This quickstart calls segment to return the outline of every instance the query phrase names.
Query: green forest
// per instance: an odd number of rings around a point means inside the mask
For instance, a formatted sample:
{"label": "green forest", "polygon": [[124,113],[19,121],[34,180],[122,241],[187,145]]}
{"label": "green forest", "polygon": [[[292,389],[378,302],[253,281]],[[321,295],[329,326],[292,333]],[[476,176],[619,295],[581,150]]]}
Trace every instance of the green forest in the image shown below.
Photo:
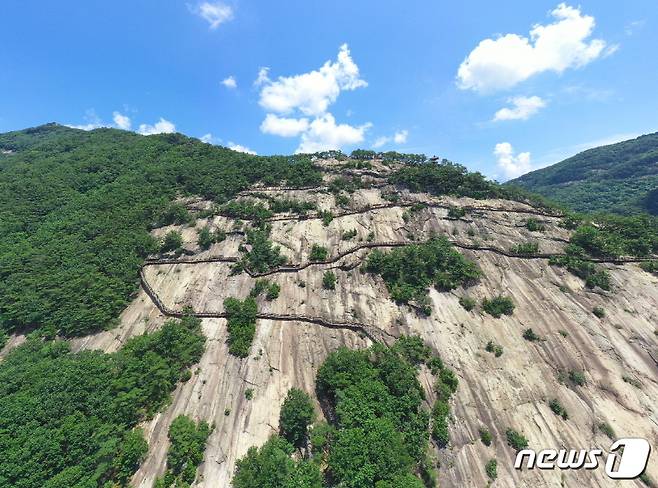
{"label": "green forest", "polygon": [[258,157],[207,144],[180,134],[164,134],[145,137],[129,132],[112,129],[98,129],[90,132],[49,124],[39,127],[0,135],[0,148],[13,154],[0,154],[0,329],[7,331],[38,328],[46,335],[74,336],[112,327],[118,315],[138,288],[138,269],[147,254],[157,251],[157,243],[149,235],[150,229],[177,218],[171,213],[170,202],[178,195],[195,194],[222,203],[258,181],[271,185],[284,182],[289,185],[317,184],[322,177],[307,157]]}
{"label": "green forest", "polygon": [[531,191],[536,192],[579,212],[609,212],[621,214],[633,214],[645,212],[658,216],[658,132],[618,143],[589,149],[554,165],[534,171],[511,181],[510,185],[517,185]]}
{"label": "green forest", "polygon": [[13,350],[0,364],[0,486],[19,488],[60,488],[126,485],[146,454],[147,446],[141,431],[135,428],[138,422],[150,417],[168,402],[170,393],[185,371],[201,357],[205,341],[198,319],[188,318],[168,322],[157,332],[132,338],[117,353],[107,354],[97,351],[72,352],[67,341],[45,341],[33,333],[25,344]]}
{"label": "green forest", "polygon": [[[446,367],[417,336],[403,336],[390,348],[376,344],[365,350],[338,349],[329,355],[317,372],[316,393],[329,422],[317,422],[310,396],[301,390],[291,389],[282,406],[280,417],[280,434],[271,437],[262,447],[252,447],[244,457],[237,461],[233,487],[238,488],[321,488],[325,486],[352,488],[423,488],[436,486],[436,477],[430,452],[430,438],[442,449],[449,443],[448,424],[450,417],[449,397],[457,390],[458,381],[453,371]],[[417,378],[421,364],[427,365],[436,377],[437,399],[431,411],[426,405],[425,393]],[[301,456],[292,457],[296,447]],[[300,448],[308,443],[311,449]]]}
{"label": "green forest", "polygon": [[[0,488],[125,487],[149,449],[139,424],[166,406],[177,383],[191,378],[190,367],[202,357],[205,341],[197,318],[168,321],[159,331],[129,339],[119,352],[75,351],[65,339],[115,327],[119,315],[139,290],[139,270],[147,255],[168,252],[181,254],[182,233],[171,230],[161,243],[151,236],[152,229],[172,224],[193,224],[196,217],[175,199],[184,196],[200,196],[215,202],[209,213],[250,221],[239,227],[245,236],[232,272],[266,273],[288,262],[270,238],[268,219],[276,212],[305,213],[318,208],[313,204],[270,197],[266,206],[253,200],[232,200],[241,191],[261,182],[265,185],[318,186],[323,178],[311,155],[258,157],[215,146],[176,133],[145,136],[113,129],[84,131],[51,124],[0,135],[0,212],[0,349],[13,332],[27,333],[27,340],[0,361]],[[317,373],[317,395],[327,422],[319,422],[308,392],[291,389],[282,408],[279,433],[262,446],[252,448],[238,463],[234,483],[237,488],[276,487],[416,488],[435,486],[431,441],[438,449],[449,447],[450,399],[458,390],[458,377],[416,337],[402,337],[390,348],[377,343],[366,350],[340,349],[331,353]],[[587,287],[609,290],[614,284],[607,269],[592,260],[658,254],[658,217],[636,212],[644,203],[605,208],[632,216],[566,213],[560,225],[573,232],[563,254],[548,261],[582,278]],[[445,238],[431,235],[429,240],[369,254],[360,271],[380,275],[392,299],[430,315],[429,286],[444,291],[472,285],[483,273]],[[388,182],[415,192],[476,198],[508,198],[558,212],[559,206],[517,187],[499,185],[450,161],[426,162],[423,155],[383,154],[384,160],[405,162],[390,174]],[[195,479],[212,426],[180,416],[170,427],[167,470],[156,486],[185,486]],[[249,297],[225,299],[229,352],[240,359],[248,357],[256,329],[257,298],[277,299],[282,286],[258,279]],[[621,180],[642,166],[641,180],[652,177],[653,139],[648,138],[624,167],[608,170]],[[495,317],[512,314],[516,305],[507,296],[483,300],[482,309]],[[416,375],[424,364],[433,374],[436,401],[429,406]],[[327,190],[338,199],[368,181],[337,177]],[[226,237],[225,231],[199,230],[199,244],[204,250]],[[336,253],[316,242],[311,246],[309,262],[324,261]],[[323,275],[323,289],[342,291],[344,283],[329,269]],[[367,167],[377,153],[358,149],[353,167]],[[535,242],[516,243],[512,251],[530,256],[541,251]],[[565,185],[569,178],[588,179],[564,169],[554,180]],[[535,233],[547,230],[534,218],[524,226]],[[450,208],[449,218],[464,219],[466,209]],[[326,209],[320,214],[326,227],[336,215]],[[468,310],[475,308],[475,301],[465,296],[459,302]],[[655,274],[655,261],[645,261],[642,269]],[[343,240],[356,240],[356,229],[342,235]],[[340,152],[331,155],[346,161]]]}

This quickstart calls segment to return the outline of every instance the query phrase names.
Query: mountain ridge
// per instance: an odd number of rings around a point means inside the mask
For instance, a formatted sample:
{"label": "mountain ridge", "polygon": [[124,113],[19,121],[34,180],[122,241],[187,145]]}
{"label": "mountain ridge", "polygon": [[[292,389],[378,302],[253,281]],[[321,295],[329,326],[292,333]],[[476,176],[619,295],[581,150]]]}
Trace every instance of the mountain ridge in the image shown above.
{"label": "mountain ridge", "polygon": [[646,212],[654,215],[658,214],[658,132],[643,135],[633,139],[586,150],[553,165],[530,172],[506,183],[508,185],[516,185],[544,196],[580,212],[609,212],[623,214]]}
{"label": "mountain ridge", "polygon": [[[557,211],[452,162],[427,162],[419,155],[331,152],[289,157],[256,157],[214,147],[178,134],[144,137],[114,130],[83,131],[49,127],[16,135],[15,153],[0,156],[0,277],[0,323],[7,338],[0,352],[0,423],[21,432],[21,439],[50,439],[51,457],[64,459],[68,434],[93,429],[97,407],[76,413],[75,404],[97,405],[100,396],[113,398],[111,417],[119,429],[100,447],[89,434],[75,439],[88,450],[57,465],[34,466],[24,460],[41,455],[40,442],[13,441],[0,448],[0,486],[31,475],[43,483],[24,483],[25,488],[39,488],[52,478],[69,487],[83,480],[108,480],[143,488],[165,485],[178,472],[171,461],[181,414],[205,433],[184,476],[192,486],[260,488],[268,483],[249,479],[250,473],[285,473],[304,468],[316,481],[294,487],[353,486],[484,486],[495,476],[499,485],[547,488],[565,482],[603,488],[609,484],[602,470],[561,472],[513,469],[516,448],[525,443],[536,449],[563,446],[608,446],[610,433],[658,439],[652,401],[657,395],[654,315],[657,308],[658,228],[648,216],[587,219]],[[296,455],[279,436],[288,392],[302,390],[316,418],[303,454]],[[40,391],[55,392],[75,384],[56,373],[76,370],[88,380],[83,390],[70,390],[66,420],[50,413],[56,402],[39,409],[24,402]],[[35,431],[23,423],[22,410],[48,416],[48,428]],[[94,363],[109,366],[102,378],[119,375],[103,389],[94,386]],[[25,360],[41,365],[15,385],[11,380]],[[341,368],[358,373],[349,387]],[[322,431],[329,433],[322,448],[316,446]],[[649,475],[658,476],[658,465],[651,461]],[[322,390],[331,382],[341,395]]]}

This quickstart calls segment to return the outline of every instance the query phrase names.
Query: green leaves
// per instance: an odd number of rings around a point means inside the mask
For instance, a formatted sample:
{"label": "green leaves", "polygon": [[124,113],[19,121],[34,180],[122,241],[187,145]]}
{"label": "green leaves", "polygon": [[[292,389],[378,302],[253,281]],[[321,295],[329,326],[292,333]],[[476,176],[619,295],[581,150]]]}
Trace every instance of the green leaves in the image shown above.
{"label": "green leaves", "polygon": [[336,286],[337,279],[335,274],[331,271],[325,271],[323,274],[322,284],[324,289],[330,290],[334,290]]}
{"label": "green leaves", "polygon": [[486,298],[482,300],[482,307],[484,311],[496,318],[499,318],[503,315],[512,315],[515,306],[511,298],[507,296],[499,295],[490,299]]}
{"label": "green leaves", "polygon": [[0,444],[0,486],[15,486],[19,488],[40,488],[44,486],[97,486],[109,480],[124,486],[137,468],[147,449],[141,431],[133,429],[136,424],[165,404],[181,372],[200,358],[205,340],[200,331],[200,320],[188,317],[181,321],[169,321],[157,332],[130,339],[119,352],[112,354],[90,351],[72,354],[67,342],[59,341],[45,342],[33,336],[24,344],[11,352],[0,364],[0,430],[3,434]]}
{"label": "green leaves", "polygon": [[391,183],[404,186],[414,192],[427,192],[434,195],[444,195],[465,196],[475,198],[493,198],[501,195],[503,191],[497,184],[487,181],[484,176],[479,173],[469,173],[464,166],[444,160],[441,164],[431,163],[424,163],[408,165],[398,170],[388,178]]}
{"label": "green leaves", "polygon": [[280,247],[273,244],[269,239],[269,226],[261,229],[252,229],[247,232],[247,244],[252,247],[244,254],[241,260],[242,266],[247,268],[252,272],[263,273],[287,263],[287,259],[280,252]]}
{"label": "green leaves", "polygon": [[[233,488],[319,488],[326,482],[346,488],[423,488],[423,483],[415,474],[428,475],[426,464],[430,421],[429,413],[423,407],[425,393],[417,378],[418,370],[422,362],[443,375],[448,399],[457,384],[456,378],[418,337],[402,337],[391,349],[377,343],[366,350],[351,350],[343,347],[331,353],[319,369],[316,380],[318,398],[331,423],[321,422],[310,429],[311,450],[303,449],[307,444],[308,426],[315,417],[311,400],[305,392],[294,388],[290,390],[282,406],[280,420],[281,437],[273,436],[259,449],[252,447],[244,458],[238,461],[233,482]],[[445,427],[446,444],[449,407],[446,400],[437,416]],[[299,448],[300,462],[291,458],[295,445]]]}
{"label": "green leaves", "polygon": [[[159,249],[148,231],[155,226],[190,223],[189,211],[180,203],[172,203],[178,195],[194,195],[223,203],[256,182],[301,186],[321,183],[321,175],[307,156],[257,157],[206,144],[179,134],[154,135],[147,138],[129,132],[109,129],[86,132],[51,124],[45,126],[0,135],[0,145],[17,151],[9,158],[2,158],[2,178],[0,182],[0,328],[6,330],[35,327],[66,336],[80,335],[110,327],[138,288],[138,272],[145,256]],[[173,241],[167,248],[174,250],[178,243]]]}
{"label": "green leaves", "polygon": [[235,475],[232,482],[233,488],[322,488],[322,478],[317,464],[306,461],[294,462],[290,456],[294,450],[293,446],[281,437],[273,436],[260,448],[251,447],[248,451],[246,456],[237,461]]}
{"label": "green leaves", "polygon": [[429,286],[434,286],[440,290],[450,290],[462,285],[471,284],[479,278],[480,272],[475,264],[465,258],[444,238],[433,238],[425,243],[416,245],[411,245],[395,249],[386,253],[378,250],[371,251],[365,265],[366,272],[380,274],[385,282],[393,300],[403,303],[407,303],[411,301],[422,303]]}
{"label": "green leaves", "polygon": [[242,301],[232,297],[224,300],[224,309],[227,315],[227,320],[229,352],[233,355],[243,358],[248,356],[255,332],[256,317],[258,309],[254,297],[251,296]]}
{"label": "green leaves", "polygon": [[324,247],[320,245],[314,243],[311,248],[311,251],[309,257],[309,261],[315,262],[324,261],[328,258],[328,250]]}
{"label": "green leaves", "polygon": [[300,447],[304,445],[307,439],[308,427],[313,421],[315,417],[314,408],[308,395],[302,390],[295,388],[291,388],[288,393],[281,408],[280,417],[280,427],[281,435],[289,442],[295,446]]}
{"label": "green leaves", "polygon": [[195,480],[197,468],[203,459],[206,441],[210,433],[209,425],[205,421],[201,421],[197,426],[190,418],[180,414],[171,424],[168,433],[170,444],[167,456],[167,470],[162,483],[165,487],[178,486],[182,483],[190,484]]}
{"label": "green leaves", "polygon": [[338,482],[350,487],[371,487],[377,481],[393,479],[408,472],[410,466],[421,459],[427,446],[429,423],[428,414],[421,409],[424,393],[416,377],[418,365],[429,358],[427,349],[418,338],[403,338],[391,349],[376,345],[365,351],[353,351],[342,348],[330,354],[319,370],[316,383],[319,396],[328,400],[335,413],[337,432],[333,434],[329,454],[329,470]]}

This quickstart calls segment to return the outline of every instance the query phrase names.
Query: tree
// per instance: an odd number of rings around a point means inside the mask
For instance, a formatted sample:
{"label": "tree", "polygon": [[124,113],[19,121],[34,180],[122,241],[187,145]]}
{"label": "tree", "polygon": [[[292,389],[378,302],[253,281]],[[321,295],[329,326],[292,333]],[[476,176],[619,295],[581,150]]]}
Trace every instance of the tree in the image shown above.
{"label": "tree", "polygon": [[182,236],[180,232],[172,230],[167,233],[163,238],[160,249],[161,252],[166,252],[175,251],[182,247]]}
{"label": "tree", "polygon": [[291,388],[288,393],[282,406],[279,419],[281,435],[289,442],[297,447],[303,446],[307,440],[308,426],[313,422],[315,415],[314,409],[310,397],[303,391],[296,388]]}
{"label": "tree", "polygon": [[322,283],[324,288],[328,290],[334,290],[336,285],[336,278],[335,274],[331,271],[326,271],[323,275],[323,279]]}
{"label": "tree", "polygon": [[224,309],[227,316],[227,321],[229,352],[234,355],[240,357],[244,357],[248,356],[255,332],[256,317],[258,309],[255,299],[251,296],[242,301],[231,297],[224,300]]}
{"label": "tree", "polygon": [[202,249],[206,250],[210,248],[214,241],[214,238],[210,230],[209,226],[205,226],[198,232],[198,244]]}
{"label": "tree", "polygon": [[499,295],[490,299],[485,298],[482,302],[482,306],[485,311],[496,318],[500,318],[503,314],[506,315],[512,315],[515,306],[511,298],[506,296]]}
{"label": "tree", "polygon": [[318,466],[314,463],[305,461],[296,462],[290,457],[294,449],[286,440],[278,436],[272,436],[261,448],[251,447],[243,458],[237,461],[235,475],[232,481],[233,488],[322,488],[321,477]]}
{"label": "tree", "polygon": [[317,244],[313,244],[310,253],[309,260],[313,262],[326,261],[328,254],[328,252],[326,248]]}
{"label": "tree", "polygon": [[270,283],[267,288],[266,298],[271,301],[279,297],[281,286],[277,283]]}
{"label": "tree", "polygon": [[[210,429],[206,421],[202,421],[197,425],[189,418],[183,415],[178,415],[171,424],[169,430],[168,435],[170,442],[167,458],[167,469],[174,479],[189,484],[193,482],[196,477],[197,468],[203,459],[206,441],[210,433]],[[171,477],[165,476],[165,482],[168,482]],[[169,486],[176,483],[170,483]]]}
{"label": "tree", "polygon": [[159,331],[133,337],[117,353],[107,354],[97,351],[71,352],[69,343],[60,340],[44,341],[35,334],[30,335],[24,344],[12,350],[0,363],[0,425],[3,433],[0,445],[0,486],[18,486],[25,488],[84,486],[125,485],[138,467],[146,451],[146,444],[140,429],[133,430],[138,423],[156,412],[167,403],[182,371],[198,361],[203,351],[205,339],[200,330],[200,319],[187,317],[179,321],[167,321]]}
{"label": "tree", "polygon": [[408,470],[412,463],[412,459],[405,447],[402,436],[390,420],[383,418],[378,418],[359,428],[342,429],[338,431],[336,441],[330,452],[329,459],[329,468],[334,479],[342,486],[353,488],[368,488],[373,486],[377,481],[393,479]]}
{"label": "tree", "polygon": [[123,440],[118,453],[113,462],[113,467],[115,472],[114,477],[122,486],[127,485],[132,475],[136,472],[144,458],[148,450],[148,445],[144,437],[143,429],[136,429],[127,433]]}

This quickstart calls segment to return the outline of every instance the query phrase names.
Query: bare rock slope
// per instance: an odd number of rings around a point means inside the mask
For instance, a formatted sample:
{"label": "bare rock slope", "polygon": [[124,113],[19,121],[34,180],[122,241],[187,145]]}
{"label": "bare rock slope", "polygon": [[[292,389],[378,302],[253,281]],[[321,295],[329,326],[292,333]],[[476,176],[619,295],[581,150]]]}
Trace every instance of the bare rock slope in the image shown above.
{"label": "bare rock slope", "polygon": [[[231,275],[231,261],[156,264],[145,267],[143,276],[166,310],[182,310],[185,305],[211,316],[202,320],[208,340],[206,350],[192,379],[179,386],[169,407],[144,426],[150,446],[148,456],[133,480],[134,486],[149,487],[165,469],[168,424],[181,413],[213,424],[196,487],[229,487],[235,464],[250,446],[263,444],[278,429],[279,408],[290,386],[313,393],[316,370],[331,351],[341,346],[367,347],[372,338],[362,330],[339,326],[352,323],[367,324],[385,341],[403,334],[419,334],[460,377],[459,390],[453,398],[450,446],[438,452],[440,486],[481,487],[489,483],[484,467],[489,458],[498,459],[498,477],[493,487],[622,486],[606,477],[602,468],[591,471],[514,471],[514,451],[506,444],[505,431],[511,427],[526,435],[532,448],[608,448],[611,442],[598,426],[607,423],[619,437],[646,437],[653,446],[658,445],[658,335],[658,279],[632,263],[600,264],[611,272],[612,292],[593,291],[564,269],[550,266],[544,255],[561,252],[570,233],[558,226],[559,216],[544,215],[528,205],[512,201],[444,198],[398,190],[369,175],[375,186],[355,190],[344,209],[337,206],[333,194],[317,190],[262,190],[251,198],[264,198],[264,194],[310,201],[336,215],[326,226],[318,216],[276,215],[270,236],[292,263],[306,263],[313,243],[325,246],[335,261],[272,273],[267,278],[281,285],[281,296],[272,302],[259,299],[259,312],[320,318],[336,327],[305,321],[259,319],[250,357],[241,360],[228,354],[226,320],[219,317],[225,297],[246,298],[256,279],[246,273]],[[429,318],[391,300],[381,277],[360,272],[358,265],[371,250],[363,244],[391,245],[427,239],[432,232],[446,236],[484,272],[476,286],[447,293],[430,290],[432,313]],[[74,341],[76,347],[116,351],[129,337],[157,328],[167,319],[143,288],[123,314],[118,328]],[[241,256],[238,248],[244,239],[229,218],[198,219],[195,227],[180,227],[187,249],[194,252],[194,259]],[[494,318],[477,308],[469,313],[458,302],[466,295],[478,301],[500,294],[510,295],[516,306],[513,315]],[[227,239],[203,252],[196,246],[197,231],[207,224],[230,232]],[[539,243],[540,257],[517,257],[508,252],[513,245],[530,240]],[[322,273],[331,268],[338,278],[335,291],[322,289]],[[567,422],[552,412],[548,402],[556,397],[569,413]],[[583,371],[587,382],[577,387],[564,380],[569,371]],[[531,232],[524,227],[527,217],[537,218],[546,226],[545,232]],[[489,448],[479,441],[479,428],[490,429],[495,439]],[[469,208],[464,218],[447,218],[449,206]],[[504,347],[500,358],[484,350],[490,340]],[[658,480],[658,457],[653,454],[647,474]],[[521,336],[530,327],[543,339],[532,343]],[[381,197],[394,192],[400,193],[397,205]],[[344,232],[356,229],[355,239],[341,240]],[[591,312],[601,306],[607,314],[600,319]],[[428,205],[413,212],[408,211],[415,201]],[[253,400],[245,397],[246,390],[253,389]],[[430,378],[420,378],[431,391]]]}

